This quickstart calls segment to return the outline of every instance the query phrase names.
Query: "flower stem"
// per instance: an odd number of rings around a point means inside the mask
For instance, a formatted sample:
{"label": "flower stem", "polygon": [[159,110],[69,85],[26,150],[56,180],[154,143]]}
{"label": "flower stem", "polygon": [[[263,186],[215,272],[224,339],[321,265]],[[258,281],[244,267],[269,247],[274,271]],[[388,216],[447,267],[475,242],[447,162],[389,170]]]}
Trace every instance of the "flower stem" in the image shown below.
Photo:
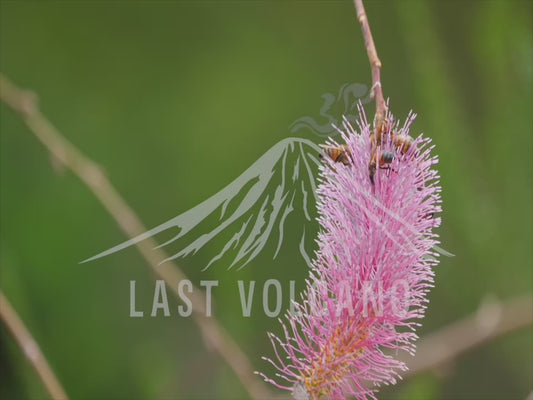
{"label": "flower stem", "polygon": [[371,68],[372,80],[371,98],[376,101],[376,113],[374,119],[374,127],[377,133],[384,122],[387,112],[387,106],[384,98],[381,81],[381,71],[382,65],[377,53],[364,6],[362,0],[354,0],[355,7],[357,12],[357,16],[359,23],[360,23]]}

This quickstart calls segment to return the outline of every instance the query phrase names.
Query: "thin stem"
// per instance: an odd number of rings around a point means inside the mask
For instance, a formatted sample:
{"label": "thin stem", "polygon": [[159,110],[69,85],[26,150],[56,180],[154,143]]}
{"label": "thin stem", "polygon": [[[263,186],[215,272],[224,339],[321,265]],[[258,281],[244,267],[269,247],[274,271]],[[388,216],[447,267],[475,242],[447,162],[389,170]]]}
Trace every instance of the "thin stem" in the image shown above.
{"label": "thin stem", "polygon": [[0,318],[4,323],[21,348],[24,354],[35,370],[52,399],[57,400],[68,400],[68,397],[43,354],[39,346],[23,322],[2,291],[0,291]]}
{"label": "thin stem", "polygon": [[374,120],[374,125],[376,129],[381,129],[381,125],[385,120],[387,108],[383,93],[380,74],[382,66],[381,62],[378,56],[370,28],[367,15],[362,0],[354,0],[355,7],[357,12],[357,16],[359,23],[360,23],[371,68],[372,80],[371,98],[375,99],[376,105],[376,112]]}
{"label": "thin stem", "polygon": [[[0,99],[21,115],[29,128],[57,160],[66,167],[70,168],[87,186],[91,190],[128,238],[134,238],[146,230],[141,221],[110,182],[99,166],[87,157],[71,143],[41,114],[37,106],[36,97],[32,92],[19,89],[0,73]],[[250,396],[255,399],[268,397],[269,393],[262,381],[255,376],[250,362],[237,344],[221,326],[213,316],[206,316],[205,296],[199,288],[193,288],[192,293],[188,294],[192,304],[193,319],[199,328],[207,347],[215,349],[233,370]],[[148,238],[135,245],[156,276],[164,280],[179,299],[178,282],[188,278],[173,261],[162,262],[169,258],[153,238]]]}
{"label": "thin stem", "polygon": [[417,347],[416,357],[404,357],[403,359],[409,367],[406,377],[430,370],[434,370],[452,362],[469,351],[499,337],[529,326],[533,325],[533,295],[527,294],[504,302],[494,301],[485,301],[476,312],[443,328],[436,332],[423,337]]}

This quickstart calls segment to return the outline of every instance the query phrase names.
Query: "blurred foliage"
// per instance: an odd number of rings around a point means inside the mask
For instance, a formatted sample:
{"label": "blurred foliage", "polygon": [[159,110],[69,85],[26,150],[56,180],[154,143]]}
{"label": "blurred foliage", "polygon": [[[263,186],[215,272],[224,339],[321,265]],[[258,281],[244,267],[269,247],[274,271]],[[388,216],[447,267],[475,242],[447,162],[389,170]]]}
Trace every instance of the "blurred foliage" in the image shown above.
{"label": "blurred foliage", "polygon": [[[0,69],[17,84],[37,91],[44,114],[76,145],[101,166],[148,227],[154,226],[192,207],[229,183],[275,143],[290,135],[289,125],[304,115],[318,116],[323,92],[335,93],[344,82],[370,83],[369,65],[351,1],[236,2],[48,1],[0,1]],[[403,119],[411,108],[420,115],[412,128],[433,137],[440,159],[444,204],[442,242],[457,257],[443,259],[436,272],[436,284],[421,336],[476,310],[487,295],[504,299],[532,291],[532,128],[533,54],[532,3],[528,1],[381,1],[367,1],[367,10],[382,63],[384,88],[396,116]],[[2,104],[0,127],[0,207],[0,285],[30,328],[72,398],[247,398],[230,367],[206,348],[191,319],[177,316],[177,300],[169,296],[172,317],[149,317],[155,279],[133,248],[92,263],[79,265],[79,261],[124,240],[124,236],[87,188],[72,173],[54,170],[46,151],[12,111]],[[214,289],[215,315],[238,342],[258,370],[272,371],[259,357],[273,354],[265,331],[280,332],[279,323],[261,313],[261,287],[269,277],[282,281],[286,307],[289,280],[295,280],[299,291],[308,272],[300,254],[283,250],[275,261],[267,251],[242,270],[200,269],[210,259],[190,256],[179,264],[194,282],[217,278],[220,287]],[[383,391],[381,397],[394,399],[455,398],[524,398],[532,388],[533,362],[532,328],[506,336],[467,354],[437,375],[426,373]],[[42,398],[46,393],[6,330],[1,328],[0,395],[3,399]],[[253,317],[242,318],[236,280],[257,280]],[[129,280],[137,281],[137,302],[145,318],[129,318]],[[322,139],[302,130],[301,134],[319,143]]]}

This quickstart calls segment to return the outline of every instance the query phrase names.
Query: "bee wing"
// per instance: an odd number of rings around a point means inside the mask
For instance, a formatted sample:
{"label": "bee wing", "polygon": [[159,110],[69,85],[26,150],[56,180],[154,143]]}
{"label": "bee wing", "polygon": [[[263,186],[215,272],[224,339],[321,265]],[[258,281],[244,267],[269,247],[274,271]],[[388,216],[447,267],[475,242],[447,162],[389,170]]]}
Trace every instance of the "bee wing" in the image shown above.
{"label": "bee wing", "polygon": [[318,226],[314,217],[316,212],[315,180],[320,148],[309,140],[298,138],[287,138],[277,143],[236,179],[217,193],[191,209],[136,237],[87,259],[81,262],[92,261],[117,252],[148,238],[169,231],[175,235],[158,247],[168,247],[174,254],[165,261],[195,254],[203,248],[212,248],[209,252],[211,258],[204,268],[205,270],[218,261],[222,261],[231,268],[235,267],[242,268],[252,260],[270,243],[276,258],[284,240],[284,232],[287,226],[300,236],[298,247],[306,262],[310,263],[311,246],[314,246],[313,238]]}

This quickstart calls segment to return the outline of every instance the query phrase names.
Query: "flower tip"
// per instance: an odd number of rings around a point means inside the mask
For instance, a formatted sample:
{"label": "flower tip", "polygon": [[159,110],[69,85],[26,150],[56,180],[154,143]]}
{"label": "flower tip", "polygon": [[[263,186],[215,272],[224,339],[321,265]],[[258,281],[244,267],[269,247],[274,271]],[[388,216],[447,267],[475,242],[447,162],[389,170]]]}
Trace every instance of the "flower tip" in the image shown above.
{"label": "flower tip", "polygon": [[310,400],[311,398],[305,386],[302,382],[297,382],[294,386],[292,391],[292,395],[295,400]]}

